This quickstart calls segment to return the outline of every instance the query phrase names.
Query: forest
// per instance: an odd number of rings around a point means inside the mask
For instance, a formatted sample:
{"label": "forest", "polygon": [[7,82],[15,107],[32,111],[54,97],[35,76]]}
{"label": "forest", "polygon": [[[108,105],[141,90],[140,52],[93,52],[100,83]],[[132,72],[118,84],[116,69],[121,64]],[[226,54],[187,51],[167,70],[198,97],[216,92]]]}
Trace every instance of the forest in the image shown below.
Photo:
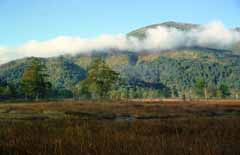
{"label": "forest", "polygon": [[62,99],[87,100],[92,99],[108,99],[113,100],[150,98],[148,99],[161,98],[200,99],[217,99],[230,98],[237,99],[240,91],[240,69],[239,56],[235,56],[229,51],[222,51],[210,49],[200,49],[196,48],[192,49],[179,50],[175,52],[166,52],[159,55],[158,53],[144,54],[138,54],[129,52],[117,53],[97,53],[89,57],[81,55],[73,57],[62,56],[48,59],[38,58],[28,58],[11,62],[2,66],[0,70],[0,100],[36,100],[43,99],[47,100]]}

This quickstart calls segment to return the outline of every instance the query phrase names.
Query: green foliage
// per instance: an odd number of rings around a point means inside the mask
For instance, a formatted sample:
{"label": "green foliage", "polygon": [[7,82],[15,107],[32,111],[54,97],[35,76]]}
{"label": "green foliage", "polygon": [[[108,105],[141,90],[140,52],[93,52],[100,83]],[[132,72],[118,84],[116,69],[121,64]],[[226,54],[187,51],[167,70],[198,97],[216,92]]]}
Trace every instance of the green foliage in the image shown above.
{"label": "green foliage", "polygon": [[225,98],[230,96],[231,95],[230,92],[229,87],[225,84],[221,84],[218,89],[217,96],[221,98]]}
{"label": "green foliage", "polygon": [[[95,57],[101,57],[104,65],[98,67],[104,69],[98,69],[97,63],[89,63],[85,66],[81,66],[84,61],[85,57],[75,56],[64,56],[46,59],[41,59],[41,62],[45,64],[46,68],[46,73],[49,75],[48,80],[52,85],[51,98],[71,98],[82,99],[91,97],[96,98],[100,98],[105,96],[118,99],[125,98],[146,98],[169,97],[180,97],[184,95],[187,98],[214,98],[222,96],[219,89],[222,83],[227,84],[231,96],[227,95],[226,97],[237,97],[240,92],[240,56],[235,54],[231,51],[202,48],[185,48],[161,53],[137,53],[122,51],[124,52],[112,52],[98,53],[94,55],[87,55],[87,62],[94,62]],[[15,61],[2,65],[0,69],[0,79],[4,80],[19,92],[17,96],[21,96],[21,92],[18,89],[25,70],[31,65],[33,58],[28,58]],[[119,73],[119,82],[109,87],[109,91],[107,85],[110,76],[105,76],[110,73],[103,70],[108,70],[111,65],[111,71]],[[201,83],[201,79],[204,80],[205,86]],[[121,64],[117,63],[121,60]],[[89,76],[87,77],[87,71]]]}
{"label": "green foliage", "polygon": [[50,82],[46,81],[46,77],[47,77],[45,65],[38,59],[33,59],[33,60],[30,66],[24,72],[21,83],[21,89],[24,93],[26,98],[31,98],[31,99],[35,98],[37,101],[39,98],[43,98],[46,97],[48,93],[51,86]]}
{"label": "green foliage", "polygon": [[100,59],[97,59],[93,61],[88,70],[88,74],[86,79],[80,83],[80,93],[81,93],[88,96],[90,93],[92,97],[93,98],[105,98],[110,94],[108,94],[110,90],[111,90],[113,85],[117,82],[119,74],[111,69],[107,66],[104,60]]}
{"label": "green foliage", "polygon": [[71,91],[72,91],[72,88],[80,81],[86,78],[86,72],[82,67],[77,65],[72,62],[72,60],[66,57],[59,57],[55,58],[50,58],[46,63],[47,70],[49,75],[50,75],[48,79],[52,83],[53,89],[58,91],[60,89],[64,91],[64,89]]}
{"label": "green foliage", "polygon": [[7,83],[0,80],[0,100],[12,99],[12,98],[16,97],[16,95],[15,88],[11,85],[7,84]]}
{"label": "green foliage", "polygon": [[[178,97],[183,96],[191,98],[194,97],[203,98],[227,97],[234,96],[237,98],[240,93],[240,44],[238,43],[227,49],[220,49],[197,47],[183,48],[170,51],[166,51],[153,53],[142,52],[122,51],[111,50],[107,51],[100,50],[89,54],[81,54],[73,56],[63,56],[45,59],[40,60],[45,63],[47,74],[49,75],[48,80],[52,85],[51,98],[88,98],[91,96],[98,98],[109,96],[112,98],[144,98],[167,97]],[[25,82],[21,80],[23,76],[27,82],[31,82],[27,77],[28,73],[33,75],[29,76],[34,79],[34,73],[30,71],[26,71],[31,63],[35,58],[25,58],[1,65],[0,70],[0,79],[5,81],[8,85],[0,85],[0,98],[8,98],[14,96],[21,96],[21,90],[19,90],[19,84]],[[159,26],[163,26],[171,28],[175,28],[182,31],[189,31],[200,26],[194,24],[171,22],[167,22],[159,24],[151,25],[131,32],[126,36],[131,37],[136,37],[139,39],[144,39],[148,30]],[[25,95],[31,97],[36,96],[36,88],[25,84]],[[116,72],[120,73],[119,78],[123,81],[112,89],[112,85],[115,81],[114,77]],[[103,67],[99,66],[95,63],[89,63],[97,57],[104,59]],[[45,85],[43,88],[38,88],[40,92],[44,92]],[[228,88],[222,86],[223,82]],[[86,79],[87,71],[89,77]],[[40,93],[40,97],[45,95]],[[235,30],[239,31],[239,27]]]}
{"label": "green foliage", "polygon": [[204,97],[205,96],[206,86],[206,82],[202,79],[197,79],[196,81],[195,90],[197,95],[201,97]]}
{"label": "green foliage", "polygon": [[88,88],[88,81],[84,80],[80,82],[73,88],[73,90],[75,99],[90,99],[91,97],[91,93]]}

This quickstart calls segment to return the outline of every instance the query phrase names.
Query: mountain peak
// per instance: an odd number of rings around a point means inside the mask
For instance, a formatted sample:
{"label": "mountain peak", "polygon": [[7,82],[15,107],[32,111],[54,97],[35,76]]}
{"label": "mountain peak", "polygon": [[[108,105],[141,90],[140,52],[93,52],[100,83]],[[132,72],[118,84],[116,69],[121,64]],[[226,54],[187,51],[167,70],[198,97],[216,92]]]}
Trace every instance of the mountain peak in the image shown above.
{"label": "mountain peak", "polygon": [[180,29],[193,28],[198,26],[200,25],[190,23],[180,22],[170,21],[165,22],[160,24],[158,24],[162,26],[173,27]]}
{"label": "mountain peak", "polygon": [[171,28],[175,28],[183,31],[187,31],[194,28],[198,27],[200,25],[194,24],[181,22],[171,21],[166,21],[168,22],[158,23],[160,24],[155,24],[143,27],[144,28],[140,28],[131,32],[126,35],[131,36],[132,36],[140,38],[144,38],[145,36],[145,34],[147,30],[156,28],[160,26]]}

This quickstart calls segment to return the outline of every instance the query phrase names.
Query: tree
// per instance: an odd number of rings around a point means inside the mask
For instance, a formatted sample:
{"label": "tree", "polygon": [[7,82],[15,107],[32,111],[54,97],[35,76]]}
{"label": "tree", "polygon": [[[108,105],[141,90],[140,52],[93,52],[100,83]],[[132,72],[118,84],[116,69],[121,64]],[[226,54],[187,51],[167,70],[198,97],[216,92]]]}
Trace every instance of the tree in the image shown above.
{"label": "tree", "polygon": [[199,79],[196,81],[195,90],[197,95],[201,97],[203,96],[204,98],[208,98],[207,84],[206,84],[205,80],[201,79]]}
{"label": "tree", "polygon": [[0,100],[6,100],[15,98],[17,94],[16,89],[12,84],[7,83],[7,82],[0,79]]}
{"label": "tree", "polygon": [[235,99],[239,99],[240,87],[240,80],[237,80],[235,84],[233,90],[232,88],[232,93],[235,97]]}
{"label": "tree", "polygon": [[81,86],[82,90],[81,91],[85,94],[91,93],[92,98],[105,98],[110,94],[108,94],[112,88],[115,83],[117,82],[119,75],[119,74],[108,67],[103,59],[98,58],[94,60],[93,61],[88,70],[87,78],[83,81],[82,80]]}
{"label": "tree", "polygon": [[2,87],[1,85],[0,90],[0,100],[4,100],[9,99],[11,98],[13,93],[12,92],[11,88],[8,86]]}
{"label": "tree", "polygon": [[217,96],[223,98],[229,97],[231,94],[229,88],[226,84],[221,84],[218,89]]}
{"label": "tree", "polygon": [[75,99],[90,99],[91,97],[91,93],[89,92],[87,80],[84,80],[80,82],[76,85],[74,91],[75,89],[74,93]]}
{"label": "tree", "polygon": [[22,77],[21,86],[21,90],[24,92],[26,100],[27,99],[29,98],[37,100],[40,98],[43,98],[47,96],[48,93],[51,86],[51,83],[47,81],[46,82],[46,77],[48,77],[48,75],[46,73],[46,67],[39,59],[35,58],[34,58],[31,63],[31,64],[24,72]]}

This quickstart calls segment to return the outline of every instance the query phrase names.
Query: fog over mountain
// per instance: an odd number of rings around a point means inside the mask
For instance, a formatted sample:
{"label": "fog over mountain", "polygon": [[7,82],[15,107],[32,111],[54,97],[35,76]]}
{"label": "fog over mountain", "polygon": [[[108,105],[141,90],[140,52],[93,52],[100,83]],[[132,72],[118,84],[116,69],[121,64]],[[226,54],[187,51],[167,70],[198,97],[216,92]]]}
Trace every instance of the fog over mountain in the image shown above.
{"label": "fog over mountain", "polygon": [[88,39],[78,37],[62,36],[48,40],[44,41],[39,41],[33,40],[23,44],[17,47],[12,47],[0,46],[0,64],[4,63],[10,60],[26,57],[32,56],[41,57],[48,57],[61,55],[66,54],[72,54],[85,53],[93,51],[100,51],[112,49],[123,51],[135,51],[133,52],[145,51],[149,52],[156,51],[169,50],[184,47],[191,47],[195,46],[212,48],[221,49],[229,49],[240,41],[240,32],[236,29],[229,29],[225,27],[223,23],[219,22],[212,22],[205,25],[201,25],[195,26],[187,30],[182,30],[178,28],[174,27],[169,27],[162,25],[152,28],[148,28],[145,33],[145,37],[141,38],[134,36],[128,35],[103,35],[96,38]]}

